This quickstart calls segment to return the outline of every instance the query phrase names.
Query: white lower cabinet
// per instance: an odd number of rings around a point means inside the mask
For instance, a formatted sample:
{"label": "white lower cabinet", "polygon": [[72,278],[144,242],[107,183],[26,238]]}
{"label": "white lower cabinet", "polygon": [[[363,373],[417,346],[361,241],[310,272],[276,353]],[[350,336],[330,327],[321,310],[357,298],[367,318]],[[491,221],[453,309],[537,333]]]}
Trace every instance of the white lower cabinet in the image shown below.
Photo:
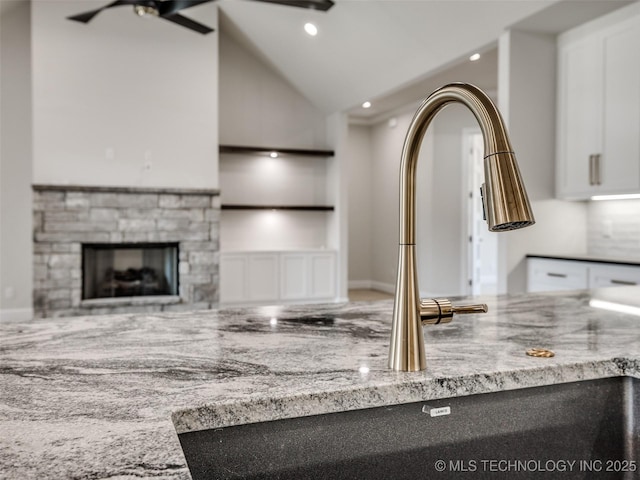
{"label": "white lower cabinet", "polygon": [[302,300],[309,296],[309,255],[302,253],[282,253],[280,262],[282,267],[280,274],[280,298],[284,300]]}
{"label": "white lower cabinet", "polygon": [[589,270],[589,282],[590,288],[598,288],[615,286],[634,285],[640,285],[640,266],[612,265],[602,264],[592,265]]}
{"label": "white lower cabinet", "polygon": [[336,287],[335,283],[336,269],[335,254],[331,253],[322,252],[311,254],[309,258],[311,264],[310,273],[310,285],[309,296],[314,299],[330,298],[336,296]]}
{"label": "white lower cabinet", "polygon": [[588,288],[588,268],[586,264],[582,262],[567,261],[548,259],[529,258],[527,263],[528,287],[528,292],[584,289]]}
{"label": "white lower cabinet", "polygon": [[249,274],[247,278],[248,291],[247,300],[261,302],[277,298],[278,294],[278,282],[273,280],[279,276],[279,259],[277,254],[269,253],[259,253],[249,255],[248,270]]}
{"label": "white lower cabinet", "polygon": [[256,304],[279,303],[300,303],[316,301],[333,301],[336,296],[336,253],[332,251],[309,251],[249,252],[222,252],[220,263],[220,303],[224,305],[249,303]]}
{"label": "white lower cabinet", "polygon": [[226,254],[222,253],[220,257],[220,303],[234,303],[248,300],[248,289],[247,284],[249,275],[248,270],[249,257],[245,254]]}
{"label": "white lower cabinet", "polygon": [[527,292],[534,292],[585,289],[640,284],[640,266],[628,265],[577,260],[566,260],[547,258],[527,258]]}

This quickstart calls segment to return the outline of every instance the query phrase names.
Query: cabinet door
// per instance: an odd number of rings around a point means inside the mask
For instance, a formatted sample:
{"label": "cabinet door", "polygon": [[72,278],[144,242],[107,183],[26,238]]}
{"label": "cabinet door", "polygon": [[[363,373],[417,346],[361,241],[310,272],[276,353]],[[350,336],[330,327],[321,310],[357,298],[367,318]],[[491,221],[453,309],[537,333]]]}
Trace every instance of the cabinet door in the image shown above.
{"label": "cabinet door", "polygon": [[529,258],[527,261],[527,273],[528,277],[527,292],[535,292],[586,289],[588,285],[588,264],[584,262],[570,261],[547,259]]}
{"label": "cabinet door", "polygon": [[246,301],[249,300],[247,279],[248,277],[248,256],[245,254],[222,254],[220,257],[220,303],[230,303]]}
{"label": "cabinet door", "polygon": [[316,299],[321,298],[325,298],[329,299],[335,297],[336,293],[335,268],[335,253],[319,253],[311,254],[310,259],[311,269],[310,273],[311,279],[310,297]]}
{"label": "cabinet door", "polygon": [[594,155],[601,151],[602,94],[601,47],[596,38],[586,38],[560,48],[559,81],[559,92],[558,181],[557,187],[559,196],[573,198],[588,198],[595,187],[595,179],[593,175]]}
{"label": "cabinet door", "polygon": [[281,284],[280,295],[283,300],[301,300],[308,297],[308,273],[309,269],[308,260],[308,255],[303,253],[287,253],[281,255]]}
{"label": "cabinet door", "polygon": [[274,253],[262,253],[258,254],[251,254],[249,257],[249,271],[248,280],[249,300],[254,301],[277,301],[279,292],[278,271],[278,254]]}
{"label": "cabinet door", "polygon": [[589,276],[589,288],[598,288],[629,285],[640,285],[640,267],[622,265],[604,264],[591,264]]}
{"label": "cabinet door", "polygon": [[606,26],[590,25],[588,32],[581,27],[560,37],[559,44],[558,85],[557,195],[561,198],[586,199],[593,195],[640,192],[640,15],[636,14],[630,17],[607,22]]}
{"label": "cabinet door", "polygon": [[640,191],[640,17],[636,17],[606,31],[603,35],[602,45],[604,78],[603,93],[603,137],[602,154],[598,161],[599,173],[601,180],[600,193],[624,193]]}

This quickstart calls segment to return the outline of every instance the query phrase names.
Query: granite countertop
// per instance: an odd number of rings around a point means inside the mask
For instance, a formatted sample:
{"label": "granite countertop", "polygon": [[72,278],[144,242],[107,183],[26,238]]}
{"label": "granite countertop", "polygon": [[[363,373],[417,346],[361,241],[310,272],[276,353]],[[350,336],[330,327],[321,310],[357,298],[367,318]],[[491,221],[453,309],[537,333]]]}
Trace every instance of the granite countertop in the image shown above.
{"label": "granite countertop", "polygon": [[564,255],[560,254],[556,255],[546,254],[527,254],[526,258],[537,258],[557,260],[564,260],[588,262],[601,263],[615,264],[633,266],[640,266],[640,259],[636,258],[624,258],[612,256],[594,255],[586,255],[588,254],[580,255],[570,254]]}
{"label": "granite countertop", "polygon": [[[489,304],[490,314],[458,317],[451,324],[425,327],[427,371],[414,373],[393,373],[386,368],[392,301],[338,305],[257,308],[194,312],[61,318],[2,323],[2,387],[0,395],[0,470],[3,479],[115,479],[136,478],[189,479],[188,471],[175,433],[256,421],[622,375],[640,377],[640,317],[589,307],[592,297],[619,303],[640,299],[640,287],[624,287],[592,292],[536,294],[480,299]],[[552,358],[527,357],[524,350],[533,347],[551,348],[557,355]]]}

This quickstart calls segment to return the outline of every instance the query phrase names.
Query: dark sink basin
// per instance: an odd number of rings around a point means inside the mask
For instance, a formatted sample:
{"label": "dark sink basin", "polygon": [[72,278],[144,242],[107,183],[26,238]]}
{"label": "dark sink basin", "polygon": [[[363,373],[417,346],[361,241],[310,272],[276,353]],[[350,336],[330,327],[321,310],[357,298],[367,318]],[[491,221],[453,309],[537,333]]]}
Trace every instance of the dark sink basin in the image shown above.
{"label": "dark sink basin", "polygon": [[179,438],[193,479],[383,479],[387,480],[440,478],[536,478],[589,479],[593,478],[632,479],[640,478],[640,381],[626,376],[606,379],[516,390],[252,424],[180,434]]}

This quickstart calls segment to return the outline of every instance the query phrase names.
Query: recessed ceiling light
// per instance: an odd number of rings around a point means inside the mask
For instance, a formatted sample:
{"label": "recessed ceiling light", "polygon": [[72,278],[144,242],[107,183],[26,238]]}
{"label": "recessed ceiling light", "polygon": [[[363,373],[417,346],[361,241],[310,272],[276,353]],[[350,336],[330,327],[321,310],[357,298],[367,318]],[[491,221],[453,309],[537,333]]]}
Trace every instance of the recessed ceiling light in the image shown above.
{"label": "recessed ceiling light", "polygon": [[469,60],[472,61],[476,61],[480,59],[481,55],[479,53],[475,53],[469,57]]}
{"label": "recessed ceiling light", "polygon": [[362,108],[365,108],[366,109],[371,107],[372,106],[371,102],[367,101],[366,101],[362,104]]}
{"label": "recessed ceiling light", "polygon": [[318,32],[318,30],[316,26],[312,23],[307,23],[304,25],[304,29],[308,35],[309,34],[311,36],[316,36]]}

